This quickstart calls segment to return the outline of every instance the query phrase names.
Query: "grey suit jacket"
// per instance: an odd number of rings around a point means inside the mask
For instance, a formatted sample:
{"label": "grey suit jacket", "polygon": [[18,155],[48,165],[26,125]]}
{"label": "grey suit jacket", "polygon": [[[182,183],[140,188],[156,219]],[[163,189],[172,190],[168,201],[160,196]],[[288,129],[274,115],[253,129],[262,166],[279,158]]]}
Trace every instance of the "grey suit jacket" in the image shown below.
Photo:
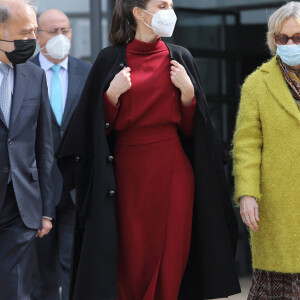
{"label": "grey suit jacket", "polygon": [[[58,149],[63,135],[66,129],[74,111],[79,101],[81,94],[83,88],[92,65],[79,59],[69,56],[68,65],[68,71],[69,81],[68,87],[67,98],[64,113],[61,126],[57,122],[56,118],[51,108],[52,122],[52,131],[53,137],[54,153]],[[54,189],[54,202],[57,206],[61,200],[62,196],[63,186],[63,179],[55,161],[53,169]],[[35,64],[40,67],[39,54],[30,60]],[[72,195],[72,199],[75,204],[75,197],[76,196]]]}
{"label": "grey suit jacket", "polygon": [[51,128],[51,113],[48,96],[45,72],[28,61],[27,63],[14,66],[14,91],[13,96],[9,129],[5,124],[2,112],[0,109],[0,211],[6,193],[8,178],[9,169],[17,202],[23,222],[28,227],[34,229],[41,228],[42,216],[54,217],[53,189],[52,180],[53,152],[53,144]]}

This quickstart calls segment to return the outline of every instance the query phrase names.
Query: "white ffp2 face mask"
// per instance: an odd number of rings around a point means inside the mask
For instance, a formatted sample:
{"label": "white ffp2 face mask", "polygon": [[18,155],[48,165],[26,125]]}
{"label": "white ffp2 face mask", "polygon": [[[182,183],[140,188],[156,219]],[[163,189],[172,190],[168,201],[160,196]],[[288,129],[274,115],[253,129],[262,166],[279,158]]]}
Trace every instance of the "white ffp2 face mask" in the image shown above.
{"label": "white ffp2 face mask", "polygon": [[54,37],[47,41],[46,45],[41,49],[46,48],[47,53],[43,53],[46,55],[48,55],[55,59],[62,59],[68,55],[70,51],[71,45],[70,39],[65,36],[61,34]]}
{"label": "white ffp2 face mask", "polygon": [[145,25],[152,29],[155,34],[161,37],[171,37],[173,33],[176,24],[177,18],[177,17],[173,9],[169,9],[167,10],[160,10],[154,14],[151,13],[146,10],[144,10],[144,11],[153,16],[151,26],[146,23],[143,21]]}

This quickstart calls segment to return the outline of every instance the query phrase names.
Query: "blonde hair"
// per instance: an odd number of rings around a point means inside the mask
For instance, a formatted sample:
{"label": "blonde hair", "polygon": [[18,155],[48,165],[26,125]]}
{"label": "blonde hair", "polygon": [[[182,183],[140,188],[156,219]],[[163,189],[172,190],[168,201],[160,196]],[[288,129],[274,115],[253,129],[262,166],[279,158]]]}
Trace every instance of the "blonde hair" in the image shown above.
{"label": "blonde hair", "polygon": [[288,19],[294,17],[300,24],[300,3],[295,1],[292,1],[284,5],[273,13],[270,17],[268,22],[267,43],[268,46],[272,55],[275,55],[277,49],[276,42],[275,43],[274,35],[279,34],[282,28],[284,22]]}

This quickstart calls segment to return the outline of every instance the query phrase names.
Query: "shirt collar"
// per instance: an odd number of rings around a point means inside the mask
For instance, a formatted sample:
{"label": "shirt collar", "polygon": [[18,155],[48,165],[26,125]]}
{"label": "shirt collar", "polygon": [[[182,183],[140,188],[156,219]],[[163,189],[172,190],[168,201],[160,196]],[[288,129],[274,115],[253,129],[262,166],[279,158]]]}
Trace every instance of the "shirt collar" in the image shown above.
{"label": "shirt collar", "polygon": [[[40,52],[39,57],[40,64],[42,68],[46,71],[47,71],[54,65],[55,65],[54,63],[47,59],[48,58],[41,53],[43,52]],[[66,70],[68,70],[68,55],[63,61],[58,64],[59,65]]]}
{"label": "shirt collar", "polygon": [[[13,64],[11,63],[7,63],[7,65],[8,65],[12,68],[10,69],[14,69]],[[4,63],[0,61],[0,64]]]}

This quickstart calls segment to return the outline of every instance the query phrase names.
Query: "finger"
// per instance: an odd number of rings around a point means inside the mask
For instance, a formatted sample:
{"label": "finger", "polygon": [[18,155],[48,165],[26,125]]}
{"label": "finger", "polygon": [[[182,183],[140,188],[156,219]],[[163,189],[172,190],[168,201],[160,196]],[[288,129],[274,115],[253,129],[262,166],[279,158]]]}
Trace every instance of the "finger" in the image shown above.
{"label": "finger", "polygon": [[39,235],[40,238],[44,237],[47,233],[47,231],[43,229],[42,229]]}
{"label": "finger", "polygon": [[178,67],[179,66],[181,65],[175,60],[173,60],[172,59],[171,64]]}
{"label": "finger", "polygon": [[250,227],[254,230],[256,231],[258,229],[258,225],[255,218],[254,206],[251,210],[249,215],[250,221],[251,226]]}
{"label": "finger", "polygon": [[254,229],[250,221],[250,218],[249,217],[245,217],[244,219],[243,217],[243,221],[245,225],[253,230],[254,230]]}
{"label": "finger", "polygon": [[123,69],[123,72],[128,73],[130,73],[131,69],[128,67],[127,67]]}
{"label": "finger", "polygon": [[260,221],[259,216],[259,210],[257,204],[254,208],[255,216],[256,221]]}

